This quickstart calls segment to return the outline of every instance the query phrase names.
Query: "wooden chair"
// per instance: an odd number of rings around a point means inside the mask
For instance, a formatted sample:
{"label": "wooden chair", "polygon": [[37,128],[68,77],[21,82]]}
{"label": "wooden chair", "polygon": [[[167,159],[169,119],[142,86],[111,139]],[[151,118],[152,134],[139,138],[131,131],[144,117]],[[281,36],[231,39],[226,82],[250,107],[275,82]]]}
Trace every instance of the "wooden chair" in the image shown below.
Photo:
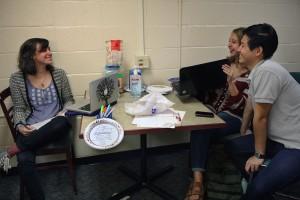
{"label": "wooden chair", "polygon": [[[74,164],[74,159],[73,146],[71,140],[68,136],[68,141],[59,141],[56,143],[51,144],[37,151],[37,156],[49,155],[58,154],[65,154],[66,156],[66,162],[67,163],[63,164],[68,166],[74,193],[77,194],[77,189],[75,177]],[[0,93],[0,102],[2,110],[7,122],[12,136],[15,142],[17,137],[17,133],[14,127],[13,118],[13,105],[8,103],[7,100],[10,99],[11,93],[10,94],[10,89],[9,87],[5,89]],[[20,199],[23,200],[24,196],[25,188],[23,183],[21,179],[20,182]],[[59,166],[57,165],[50,165],[46,163],[41,166],[37,165],[38,168],[47,168],[55,166]]]}

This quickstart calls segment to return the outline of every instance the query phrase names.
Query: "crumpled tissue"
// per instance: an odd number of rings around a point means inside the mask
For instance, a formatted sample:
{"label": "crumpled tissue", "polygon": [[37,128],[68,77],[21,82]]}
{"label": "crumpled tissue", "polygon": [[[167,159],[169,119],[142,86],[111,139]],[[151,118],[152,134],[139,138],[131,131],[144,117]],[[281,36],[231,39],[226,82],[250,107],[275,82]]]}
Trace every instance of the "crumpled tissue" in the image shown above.
{"label": "crumpled tissue", "polygon": [[161,113],[168,109],[169,108],[175,104],[166,98],[166,97],[159,93],[151,93],[147,95],[132,103],[125,103],[125,112],[131,115],[136,116],[151,115]]}

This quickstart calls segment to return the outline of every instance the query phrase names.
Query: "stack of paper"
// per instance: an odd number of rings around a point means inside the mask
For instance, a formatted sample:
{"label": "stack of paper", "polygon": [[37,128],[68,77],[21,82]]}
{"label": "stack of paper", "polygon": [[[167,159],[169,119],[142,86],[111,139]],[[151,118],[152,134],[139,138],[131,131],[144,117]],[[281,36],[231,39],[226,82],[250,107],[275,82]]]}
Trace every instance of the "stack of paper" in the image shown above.
{"label": "stack of paper", "polygon": [[133,119],[132,124],[134,124],[138,126],[139,127],[161,128],[175,128],[176,125],[181,124],[181,122],[185,114],[185,111],[180,111],[170,108],[165,111],[161,113],[147,116],[137,116]]}

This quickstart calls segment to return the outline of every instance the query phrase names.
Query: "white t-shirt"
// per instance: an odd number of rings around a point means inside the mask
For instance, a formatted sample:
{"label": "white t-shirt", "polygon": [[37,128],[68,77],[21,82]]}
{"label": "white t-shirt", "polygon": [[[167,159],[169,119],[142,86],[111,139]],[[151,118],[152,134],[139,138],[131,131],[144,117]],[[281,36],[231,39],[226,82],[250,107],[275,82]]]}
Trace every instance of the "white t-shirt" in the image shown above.
{"label": "white t-shirt", "polygon": [[266,60],[257,64],[248,77],[251,79],[249,94],[255,107],[255,103],[266,103],[273,104],[269,115],[268,126],[268,137],[272,140],[282,143],[287,148],[291,148],[300,149],[300,86],[287,70],[277,63],[270,60]]}

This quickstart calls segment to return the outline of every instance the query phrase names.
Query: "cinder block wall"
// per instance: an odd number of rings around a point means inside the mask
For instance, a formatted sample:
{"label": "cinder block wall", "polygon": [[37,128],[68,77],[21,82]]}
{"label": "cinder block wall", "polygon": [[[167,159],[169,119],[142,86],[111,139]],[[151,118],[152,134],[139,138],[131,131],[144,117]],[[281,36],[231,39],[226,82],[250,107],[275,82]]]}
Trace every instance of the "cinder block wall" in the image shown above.
{"label": "cinder block wall", "polygon": [[[166,84],[169,77],[178,76],[178,70],[182,67],[222,58],[227,55],[227,42],[230,31],[238,26],[246,26],[256,23],[266,22],[272,24],[278,32],[280,45],[274,58],[290,71],[300,71],[300,28],[299,24],[300,14],[300,1],[295,0],[144,0],[16,0],[0,0],[0,89],[7,87],[10,74],[17,70],[17,56],[20,45],[27,39],[31,37],[44,37],[49,39],[54,59],[55,66],[62,67],[67,71],[73,92],[76,97],[82,96],[90,80],[103,75],[105,62],[105,41],[111,39],[123,39],[124,67],[125,73],[133,65],[135,53],[145,52],[151,59],[151,68],[143,71],[143,78],[146,84]],[[153,146],[184,142],[188,141],[189,135],[185,133],[177,133],[179,134],[151,135],[148,142]],[[5,121],[0,116],[0,148],[4,148],[12,143]],[[89,149],[82,141],[75,137],[76,152],[78,157],[104,153]],[[137,148],[139,143],[138,138],[130,135],[118,148],[111,151],[119,151]]]}

